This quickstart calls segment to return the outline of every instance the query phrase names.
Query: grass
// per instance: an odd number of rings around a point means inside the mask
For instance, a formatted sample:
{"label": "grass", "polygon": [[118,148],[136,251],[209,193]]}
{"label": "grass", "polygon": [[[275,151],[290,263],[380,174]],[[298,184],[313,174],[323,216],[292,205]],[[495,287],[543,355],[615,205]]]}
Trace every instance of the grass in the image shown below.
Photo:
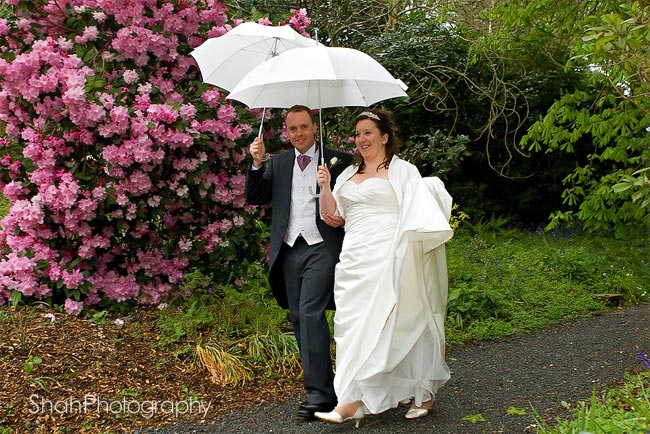
{"label": "grass", "polygon": [[495,229],[476,234],[461,230],[447,246],[449,277],[449,295],[447,325],[448,343],[455,344],[476,340],[500,338],[590,314],[607,308],[611,298],[620,298],[632,303],[650,300],[648,284],[650,280],[650,239],[637,237],[629,240],[612,238],[598,238],[582,233],[536,233],[520,230],[503,230]]}
{"label": "grass", "polygon": [[650,371],[645,371],[635,375],[626,375],[626,380],[623,386],[617,389],[610,389],[599,395],[595,389],[589,402],[580,402],[570,409],[571,417],[567,420],[559,420],[553,427],[542,418],[539,414],[535,413],[536,429],[537,434],[623,434],[632,433],[644,434],[650,432]]}

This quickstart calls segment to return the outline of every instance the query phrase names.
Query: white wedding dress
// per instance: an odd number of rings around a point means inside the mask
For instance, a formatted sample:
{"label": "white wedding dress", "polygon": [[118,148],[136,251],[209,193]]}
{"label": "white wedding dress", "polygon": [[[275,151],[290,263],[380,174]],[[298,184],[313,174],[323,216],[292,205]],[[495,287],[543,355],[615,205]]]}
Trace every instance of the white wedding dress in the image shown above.
{"label": "white wedding dress", "polygon": [[334,321],[334,334],[336,345],[336,373],[334,383],[340,405],[361,399],[371,413],[378,413],[397,406],[403,400],[414,398],[418,405],[434,396],[436,392],[449,378],[449,369],[445,362],[445,346],[444,323],[447,293],[447,280],[444,244],[452,235],[448,222],[450,209],[442,210],[441,206],[450,208],[451,200],[438,178],[406,179],[399,195],[387,179],[371,178],[359,184],[350,180],[348,173],[342,175],[343,182],[334,190],[338,211],[345,219],[346,234],[335,276],[335,299],[337,308]]}

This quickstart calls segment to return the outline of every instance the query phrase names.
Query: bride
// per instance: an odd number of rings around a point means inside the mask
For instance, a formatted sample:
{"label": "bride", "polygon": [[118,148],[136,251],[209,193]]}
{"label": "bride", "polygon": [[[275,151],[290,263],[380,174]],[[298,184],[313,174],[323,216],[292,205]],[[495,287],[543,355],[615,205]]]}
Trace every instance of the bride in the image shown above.
{"label": "bride", "polygon": [[436,392],[451,376],[445,360],[445,341],[444,324],[447,294],[447,275],[444,243],[452,237],[449,221],[452,200],[439,178],[422,178],[416,167],[396,156],[398,141],[394,119],[391,112],[372,108],[357,117],[355,142],[358,150],[357,161],[338,176],[334,189],[330,189],[330,175],[326,165],[318,168],[317,181],[324,194],[319,198],[322,219],[333,227],[344,222],[345,236],[339,262],[336,267],[334,296],[337,308],[334,319],[334,335],[336,346],[336,370],[334,385],[339,404],[332,412],[316,412],[315,417],[326,422],[339,423],[363,418],[366,413],[379,413],[407,401],[412,402],[405,418],[414,419],[428,415]]}

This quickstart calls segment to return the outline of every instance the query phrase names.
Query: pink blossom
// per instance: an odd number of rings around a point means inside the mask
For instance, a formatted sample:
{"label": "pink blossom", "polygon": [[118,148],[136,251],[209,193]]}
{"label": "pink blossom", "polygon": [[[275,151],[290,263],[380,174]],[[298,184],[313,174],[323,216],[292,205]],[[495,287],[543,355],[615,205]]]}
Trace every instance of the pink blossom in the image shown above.
{"label": "pink blossom", "polygon": [[0,36],[5,36],[9,34],[10,28],[6,19],[2,18],[0,18]]}
{"label": "pink blossom", "polygon": [[62,279],[65,286],[70,289],[75,289],[79,287],[79,286],[84,280],[83,274],[78,270],[76,269],[71,272],[64,270],[62,274]]}
{"label": "pink blossom", "polygon": [[189,121],[193,119],[196,115],[196,109],[194,105],[190,104],[185,104],[181,106],[180,113],[181,118],[185,121]]}
{"label": "pink blossom", "polygon": [[89,41],[95,41],[97,38],[99,32],[96,26],[87,26],[89,27],[85,27],[82,35],[75,38],[75,41],[80,44],[84,44]]}
{"label": "pink blossom", "polygon": [[137,90],[139,94],[143,95],[151,93],[153,87],[151,83],[145,83],[138,86],[138,90]]}
{"label": "pink blossom", "polygon": [[130,70],[128,70],[124,71],[123,75],[124,81],[126,84],[132,84],[138,81],[139,77],[137,71],[128,69]]}
{"label": "pink blossom", "polygon": [[217,115],[218,119],[224,122],[232,122],[236,117],[236,113],[234,108],[230,105],[221,105],[217,111]]}
{"label": "pink blossom", "polygon": [[85,102],[86,98],[85,89],[81,86],[75,86],[77,87],[72,87],[67,90],[63,95],[63,99],[66,103],[71,104]]}
{"label": "pink blossom", "polygon": [[107,17],[105,13],[101,12],[93,12],[93,18],[100,23],[103,23],[106,19]]}
{"label": "pink blossom", "polygon": [[307,11],[305,8],[295,9],[291,10],[293,17],[288,22],[299,32],[304,34],[306,28],[311,24],[311,20],[307,16]]}
{"label": "pink blossom", "polygon": [[191,250],[193,244],[191,240],[185,239],[181,239],[178,244],[179,250],[182,252],[187,252]]}
{"label": "pink blossom", "polygon": [[28,32],[30,28],[30,21],[24,18],[23,18],[16,20],[16,25],[20,30],[24,32]]}
{"label": "pink blossom", "polygon": [[69,314],[77,316],[78,315],[82,312],[84,303],[82,302],[78,302],[74,301],[71,299],[67,298],[65,301],[64,306],[64,310]]}
{"label": "pink blossom", "polygon": [[178,117],[179,113],[170,106],[165,104],[154,104],[147,109],[148,117],[149,121],[156,121],[169,123],[173,123]]}
{"label": "pink blossom", "polygon": [[57,39],[57,43],[58,43],[60,49],[64,51],[68,51],[72,49],[74,45],[73,44],[70,40],[63,36],[62,36]]}
{"label": "pink blossom", "polygon": [[22,183],[15,181],[11,181],[2,188],[2,194],[8,199],[13,201],[17,201],[24,198],[24,195],[28,193],[28,189],[22,187]]}

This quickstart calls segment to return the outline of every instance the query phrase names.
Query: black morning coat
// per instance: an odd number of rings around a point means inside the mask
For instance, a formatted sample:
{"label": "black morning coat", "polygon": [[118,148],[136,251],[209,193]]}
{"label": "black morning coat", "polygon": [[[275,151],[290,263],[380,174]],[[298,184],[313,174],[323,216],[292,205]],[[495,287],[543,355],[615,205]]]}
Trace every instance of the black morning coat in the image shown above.
{"label": "black morning coat", "polygon": [[[249,167],[246,184],[246,199],[249,204],[262,205],[272,202],[272,213],[269,270],[269,281],[271,289],[279,305],[284,308],[288,308],[286,290],[281,265],[277,261],[288,226],[290,209],[293,168],[296,160],[294,147],[273,157],[268,161],[266,169],[253,170]],[[344,234],[343,228],[333,228],[320,219],[319,202],[316,197],[313,202],[315,207],[316,225],[326,245],[335,257],[339,257]],[[331,176],[331,186],[333,189],[337,176],[352,162],[352,155],[346,152],[325,148],[324,155],[325,162],[328,166]],[[335,156],[337,160],[333,165],[329,164]],[[333,297],[329,307],[334,309]],[[318,188],[314,178],[314,189]]]}

